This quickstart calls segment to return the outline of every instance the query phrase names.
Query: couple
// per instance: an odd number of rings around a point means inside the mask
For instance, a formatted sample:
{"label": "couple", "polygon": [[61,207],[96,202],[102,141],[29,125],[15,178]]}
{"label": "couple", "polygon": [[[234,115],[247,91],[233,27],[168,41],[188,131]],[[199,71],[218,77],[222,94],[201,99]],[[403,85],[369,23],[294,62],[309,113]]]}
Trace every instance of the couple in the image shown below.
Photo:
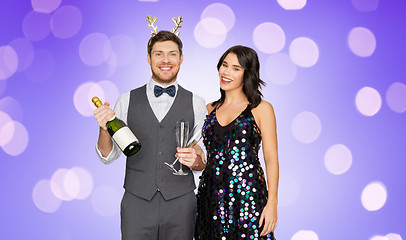
{"label": "couple", "polygon": [[[221,57],[217,65],[220,79],[221,99],[205,105],[205,100],[181,87],[176,79],[183,60],[181,40],[173,33],[168,31],[160,31],[149,40],[147,57],[152,73],[150,81],[145,85],[120,96],[113,111],[107,102],[95,110],[94,114],[100,128],[96,150],[101,160],[107,164],[118,158],[121,152],[106,130],[106,122],[115,115],[126,122],[142,144],[141,151],[127,159],[124,185],[125,191],[121,204],[121,225],[122,239],[128,240],[171,239],[177,240],[204,239],[274,239],[273,234],[277,220],[277,207],[278,169],[276,128],[274,111],[271,104],[261,99],[260,85],[265,83],[259,78],[259,65],[257,53],[251,47],[235,46],[227,50]],[[176,148],[174,128],[176,121],[183,119],[203,130],[203,142],[188,148]],[[163,163],[173,161],[177,156],[190,174],[184,176],[175,176]],[[266,180],[258,159],[261,141],[268,179]],[[203,171],[196,196],[194,178],[191,170]],[[207,150],[207,160],[202,149]]]}

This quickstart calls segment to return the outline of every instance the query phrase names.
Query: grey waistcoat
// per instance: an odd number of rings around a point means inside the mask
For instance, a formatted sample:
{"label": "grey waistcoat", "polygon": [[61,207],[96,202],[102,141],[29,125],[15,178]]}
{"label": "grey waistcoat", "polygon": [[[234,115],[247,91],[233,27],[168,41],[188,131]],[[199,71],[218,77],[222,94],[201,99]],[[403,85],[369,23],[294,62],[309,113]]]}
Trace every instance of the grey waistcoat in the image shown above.
{"label": "grey waistcoat", "polygon": [[[186,176],[179,176],[173,175],[171,170],[163,162],[172,163],[175,159],[176,150],[175,129],[176,121],[183,120],[188,121],[192,129],[194,125],[193,98],[192,93],[179,86],[177,94],[173,104],[168,112],[161,122],[158,121],[149,103],[146,93],[146,85],[130,91],[130,97],[127,122],[129,127],[139,140],[142,147],[139,152],[132,156],[127,158],[124,188],[128,191],[141,198],[148,200],[152,199],[156,191],[160,191],[165,200],[169,200],[190,192],[195,189],[195,184],[193,174],[188,167],[183,166],[183,169],[190,173]],[[179,169],[179,163],[177,163],[174,168]]]}

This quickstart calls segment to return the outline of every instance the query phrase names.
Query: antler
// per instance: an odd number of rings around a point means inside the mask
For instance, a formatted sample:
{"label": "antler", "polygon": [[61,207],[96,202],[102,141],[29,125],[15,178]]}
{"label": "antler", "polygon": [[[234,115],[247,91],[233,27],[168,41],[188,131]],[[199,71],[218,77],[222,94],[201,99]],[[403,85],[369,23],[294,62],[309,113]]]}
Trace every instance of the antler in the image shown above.
{"label": "antler", "polygon": [[183,26],[179,25],[183,22],[182,17],[182,16],[177,17],[179,18],[173,17],[172,19],[175,24],[175,28],[174,26],[172,32],[173,33],[177,36],[179,36],[179,32],[176,32],[176,31]]}
{"label": "antler", "polygon": [[154,23],[158,20],[156,17],[152,17],[149,15],[147,15],[147,17],[146,21],[150,22],[149,23],[147,26],[151,27],[153,30],[152,32],[151,30],[151,35],[154,36],[158,33],[157,28],[159,27],[155,26],[154,27]]}

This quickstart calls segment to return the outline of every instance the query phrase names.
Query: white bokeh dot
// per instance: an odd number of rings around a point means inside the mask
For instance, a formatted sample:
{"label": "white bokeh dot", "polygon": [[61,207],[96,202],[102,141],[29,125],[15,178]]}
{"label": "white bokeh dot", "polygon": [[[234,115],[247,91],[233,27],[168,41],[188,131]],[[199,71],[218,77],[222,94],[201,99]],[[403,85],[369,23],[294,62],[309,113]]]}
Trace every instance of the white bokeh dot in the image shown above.
{"label": "white bokeh dot", "polygon": [[340,175],[348,171],[350,168],[352,164],[352,156],[351,152],[345,145],[341,144],[338,144],[331,146],[327,151],[324,157],[324,162],[326,167],[329,172],[335,175]]}
{"label": "white bokeh dot", "polygon": [[196,26],[194,30],[194,37],[198,44],[206,48],[214,48],[219,46],[225,41],[227,34],[227,29],[223,22],[216,18],[214,18],[208,17],[210,18],[205,18],[200,21],[199,22]]}
{"label": "white bokeh dot", "polygon": [[62,1],[63,0],[31,0],[31,4],[34,10],[34,11],[39,12],[46,13],[50,13],[57,9],[60,5]]}
{"label": "white bokeh dot", "polygon": [[391,84],[388,89],[386,93],[386,100],[387,104],[391,110],[398,113],[402,113],[406,111],[406,85],[402,83],[398,82],[394,82],[396,83]]}
{"label": "white bokeh dot", "polygon": [[398,234],[394,233],[390,233],[384,236],[388,239],[386,240],[402,240],[402,237]]}
{"label": "white bokeh dot", "polygon": [[76,90],[74,94],[73,99],[74,105],[76,109],[81,115],[86,116],[88,117],[93,116],[93,111],[95,110],[95,106],[94,105],[91,101],[91,99],[95,96],[99,97],[102,101],[104,98],[104,91],[97,83],[93,82],[85,82],[80,85]]}
{"label": "white bokeh dot", "polygon": [[351,1],[353,5],[358,11],[362,12],[366,12],[373,11],[377,10],[379,4],[379,0],[351,0]]}
{"label": "white bokeh dot", "polygon": [[268,79],[273,83],[280,85],[286,85],[294,81],[295,77],[296,79],[297,68],[296,64],[293,63],[291,59],[287,54],[283,53],[277,53],[269,56],[265,63],[265,73]]}
{"label": "white bokeh dot", "polygon": [[261,51],[265,53],[270,54],[276,53],[283,49],[285,45],[285,34],[283,30],[280,26],[275,23],[270,22],[266,22],[259,25],[254,29],[253,36],[253,41],[256,47]]}
{"label": "white bokeh dot", "polygon": [[1,99],[0,100],[0,111],[7,113],[13,120],[22,122],[21,121],[23,120],[23,110],[21,105],[18,100],[10,96],[8,96]]}
{"label": "white bokeh dot", "polygon": [[350,32],[348,38],[348,44],[351,51],[356,55],[362,57],[367,57],[371,56],[374,52],[376,48],[376,40],[374,35],[369,29],[362,27],[354,27]]}
{"label": "white bokeh dot", "polygon": [[97,187],[96,187],[93,192],[91,198],[91,204],[96,213],[97,213],[102,216],[113,216],[118,214],[120,210],[121,193],[119,191],[112,187],[107,185],[102,185]]}
{"label": "white bokeh dot", "polygon": [[[102,101],[103,102],[108,102],[112,104],[113,103],[118,99],[119,95],[119,91],[116,85],[112,82],[107,80],[103,80],[95,84],[90,91],[90,93],[92,93],[97,94],[100,89],[104,92],[99,97]],[[94,108],[94,105],[92,105],[92,108]]]}
{"label": "white bokeh dot", "polygon": [[373,236],[368,240],[390,240],[385,237],[386,236],[379,235],[375,235]]}
{"label": "white bokeh dot", "polygon": [[370,87],[362,87],[364,88],[360,89],[356,95],[355,102],[355,104],[357,108],[360,113],[366,116],[374,116],[380,109],[382,104],[382,100],[380,95],[377,90],[374,89]]}
{"label": "white bokeh dot", "polygon": [[100,65],[107,61],[110,56],[112,51],[110,43],[110,39],[103,33],[92,33],[84,37],[81,42],[79,46],[79,54],[81,59],[83,63],[87,65],[94,66]]}
{"label": "white bokeh dot", "polygon": [[78,167],[75,167],[69,170],[68,170],[66,174],[63,182],[63,186],[65,190],[66,193],[71,197],[75,199],[85,199],[90,196],[91,193],[93,189],[93,179],[89,172],[86,169]]}
{"label": "white bokeh dot", "polygon": [[7,113],[0,111],[0,147],[10,142],[14,135],[15,127],[15,126],[11,118]]}
{"label": "white bokeh dot", "polygon": [[18,56],[16,52],[11,46],[7,45],[5,46],[0,46],[0,81],[3,80],[7,79],[13,75],[16,72],[19,62]]}
{"label": "white bokeh dot", "polygon": [[74,36],[78,33],[82,26],[82,15],[81,11],[78,7],[72,6],[63,6],[53,13],[51,20],[51,29],[54,36],[61,39],[65,39],[70,38]]}
{"label": "white bokeh dot", "polygon": [[214,18],[218,19],[223,23],[227,30],[228,31],[229,31],[233,28],[235,21],[235,17],[234,13],[230,7],[225,4],[221,3],[214,3],[205,8],[201,16],[201,19],[210,18]]}
{"label": "white bokeh dot", "polygon": [[65,188],[65,178],[70,170],[62,168],[55,171],[55,172],[52,176],[50,184],[51,184],[51,189],[54,195],[58,198],[65,201],[70,201],[74,198],[68,194]]}
{"label": "white bokeh dot", "polygon": [[36,207],[40,210],[47,213],[53,213],[57,211],[60,207],[62,202],[59,198],[55,197],[51,189],[49,180],[40,180],[35,186],[33,190],[32,195],[33,201]]}
{"label": "white bokeh dot", "polygon": [[29,11],[26,15],[23,20],[22,27],[23,33],[26,38],[31,41],[39,41],[44,39],[48,36],[51,31],[50,26],[51,15],[47,13],[41,13],[33,11]]}
{"label": "white bokeh dot", "polygon": [[313,231],[307,230],[301,230],[297,232],[292,236],[291,240],[317,240],[319,239],[317,234]]}
{"label": "white bokeh dot", "polygon": [[296,115],[292,122],[291,129],[294,136],[297,140],[303,143],[310,143],[315,141],[319,136],[321,132],[321,123],[318,117],[313,113],[308,111],[304,111]]}
{"label": "white bokeh dot", "polygon": [[19,122],[15,121],[12,121],[7,123],[4,127],[5,128],[14,128],[13,135],[11,139],[5,144],[1,146],[4,151],[8,154],[12,156],[17,156],[23,153],[26,149],[28,145],[29,139],[29,135],[24,125]]}
{"label": "white bokeh dot", "polygon": [[306,4],[307,0],[277,0],[278,4],[283,8],[287,10],[298,10],[303,8]]}
{"label": "white bokeh dot", "polygon": [[382,182],[376,181],[375,182],[369,183],[363,190],[361,196],[361,201],[364,208],[369,211],[376,211],[380,209],[385,205],[387,198],[387,191],[385,186]]}
{"label": "white bokeh dot", "polygon": [[304,37],[300,37],[293,40],[290,45],[289,49],[289,53],[290,57],[295,64],[301,67],[310,67],[316,64],[318,60],[319,56],[319,52],[317,44],[311,39],[309,38]]}

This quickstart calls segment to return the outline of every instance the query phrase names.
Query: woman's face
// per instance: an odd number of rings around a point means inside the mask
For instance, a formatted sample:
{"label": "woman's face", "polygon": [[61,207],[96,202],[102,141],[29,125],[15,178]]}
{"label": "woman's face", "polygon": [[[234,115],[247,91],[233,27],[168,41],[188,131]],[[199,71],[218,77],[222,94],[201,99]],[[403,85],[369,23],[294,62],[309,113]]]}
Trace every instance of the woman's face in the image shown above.
{"label": "woman's face", "polygon": [[231,52],[225,57],[219,69],[220,87],[222,90],[226,91],[238,89],[243,87],[243,82],[244,70],[239,63],[237,55]]}

